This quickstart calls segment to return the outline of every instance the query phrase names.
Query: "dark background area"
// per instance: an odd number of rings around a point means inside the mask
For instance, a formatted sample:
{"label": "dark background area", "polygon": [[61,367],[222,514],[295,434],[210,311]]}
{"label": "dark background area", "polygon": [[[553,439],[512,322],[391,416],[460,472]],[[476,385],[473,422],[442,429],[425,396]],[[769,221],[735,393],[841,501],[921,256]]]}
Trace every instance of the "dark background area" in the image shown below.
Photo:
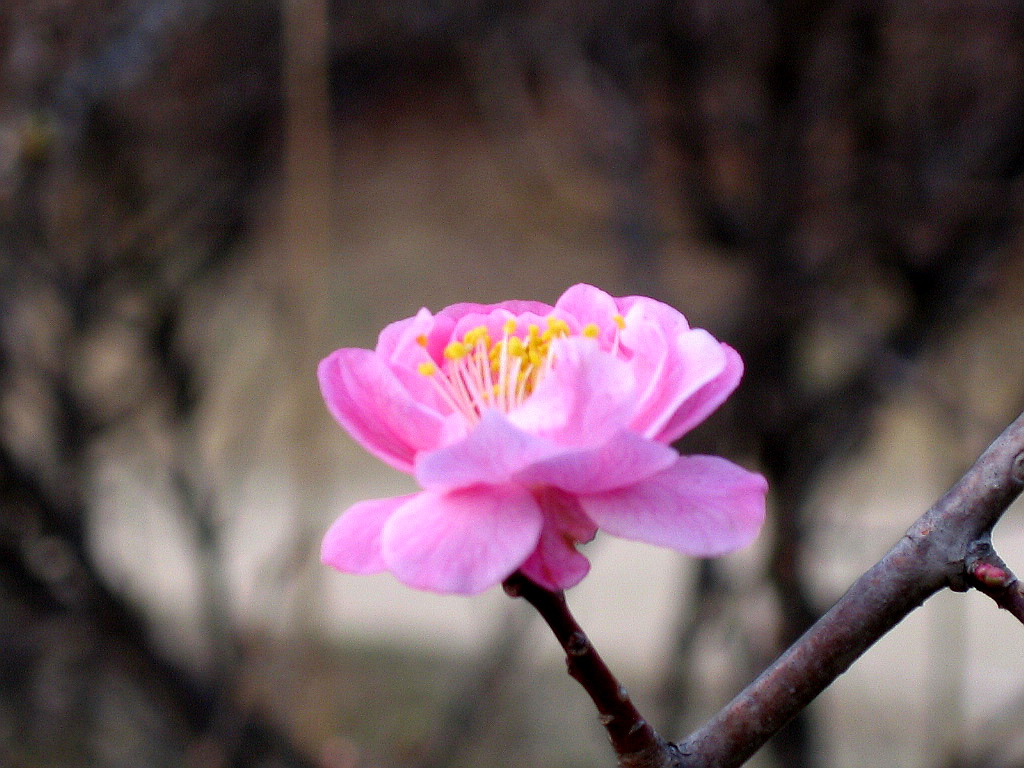
{"label": "dark background area", "polygon": [[[179,0],[11,0],[0,6],[0,761],[2,766],[370,766],[611,765],[593,716],[557,670],[523,661],[548,639],[505,599],[462,601],[454,616],[486,611],[496,623],[417,648],[415,626],[395,645],[343,642],[320,618],[334,588],[386,618],[392,594],[323,573],[316,561],[319,534],[344,503],[389,492],[397,482],[348,443],[319,404],[312,368],[334,346],[372,345],[377,329],[424,306],[525,297],[552,301],[572,282],[591,281],[615,294],[646,293],[669,302],[742,352],[748,373],[733,400],[679,447],[724,454],[765,473],[772,487],[770,522],[756,551],[733,561],[679,564],[663,607],[658,664],[643,663],[638,704],[673,739],[711,712],[807,626],[1024,405],[1024,291],[1020,207],[1024,120],[1024,7],[1014,2],[544,2],[540,3]],[[896,672],[867,685],[879,694],[843,720],[828,701],[782,731],[758,760],[790,768],[836,765],[1023,766],[1024,679],[998,671],[1024,669],[1021,637],[994,622],[993,608],[934,613],[942,643],[892,654]],[[893,680],[910,668],[919,702],[892,712]],[[620,615],[641,646],[654,627]],[[978,637],[991,639],[982,663],[967,654]],[[971,680],[1001,678],[997,692]]]}

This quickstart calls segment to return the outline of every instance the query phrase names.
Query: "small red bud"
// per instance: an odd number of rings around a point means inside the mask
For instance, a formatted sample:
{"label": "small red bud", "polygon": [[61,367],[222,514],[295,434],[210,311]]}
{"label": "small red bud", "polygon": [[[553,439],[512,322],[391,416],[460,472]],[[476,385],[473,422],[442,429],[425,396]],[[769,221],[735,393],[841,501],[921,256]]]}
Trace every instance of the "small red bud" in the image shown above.
{"label": "small red bud", "polygon": [[1009,580],[1009,576],[1005,570],[993,564],[984,562],[979,562],[974,565],[972,571],[973,576],[984,585],[990,587],[1002,587],[1006,586]]}

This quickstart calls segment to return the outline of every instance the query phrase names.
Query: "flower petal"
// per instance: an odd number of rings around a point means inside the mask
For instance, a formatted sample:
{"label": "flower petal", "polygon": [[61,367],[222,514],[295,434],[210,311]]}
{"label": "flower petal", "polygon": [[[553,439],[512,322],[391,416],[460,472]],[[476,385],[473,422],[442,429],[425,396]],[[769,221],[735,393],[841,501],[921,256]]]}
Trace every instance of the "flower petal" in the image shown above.
{"label": "flower petal", "polygon": [[553,527],[545,526],[538,544],[534,551],[519,569],[531,580],[542,587],[551,591],[558,591],[568,589],[577,584],[586,576],[590,568],[590,562],[586,557],[577,551],[573,541]]}
{"label": "flower petal", "polygon": [[513,316],[520,316],[528,313],[543,317],[550,313],[553,308],[549,305],[541,302],[526,300],[509,300],[489,305],[466,302],[453,304],[440,311],[437,315],[451,318],[456,321],[470,314],[487,315],[497,310],[505,310]]}
{"label": "flower petal", "polygon": [[721,375],[728,363],[724,346],[706,331],[700,329],[687,331],[677,336],[666,336],[663,328],[649,322],[626,327],[622,339],[635,350],[633,361],[637,380],[651,382],[639,398],[639,405],[630,427],[648,437],[661,436],[668,420],[696,393],[709,382]]}
{"label": "flower petal", "polygon": [[[379,333],[376,351],[381,358],[390,363],[401,361],[414,365],[427,359],[428,350],[416,340],[421,336],[428,339],[436,324],[436,320],[428,309],[422,307],[415,316],[391,323]],[[416,359],[406,361],[410,351],[414,353]]]}
{"label": "flower petal", "polygon": [[667,547],[692,556],[707,557],[721,555],[747,545],[757,536],[764,519],[767,484],[764,478],[717,456],[682,456],[672,467],[632,486],[601,494],[580,496],[579,500],[586,514],[604,530],[614,535]]}
{"label": "flower petal", "polygon": [[576,550],[576,543],[591,541],[598,528],[584,513],[577,499],[571,494],[549,487],[533,492],[544,516],[544,524],[537,547],[520,568],[531,580],[549,590],[556,591],[570,588],[579,582],[590,569],[590,562]]}
{"label": "flower petal", "polygon": [[706,383],[691,396],[685,400],[661,429],[655,439],[661,442],[670,443],[674,442],[702,422],[722,404],[738,385],[743,373],[743,363],[738,353],[726,344],[721,344],[726,360],[725,367],[716,377]]}
{"label": "flower petal", "polygon": [[667,445],[648,439],[628,430],[623,430],[603,445],[588,450],[565,452],[539,461],[526,468],[515,477],[519,483],[528,486],[550,486],[574,493],[597,493],[634,484],[671,466],[678,459],[678,453]]}
{"label": "flower petal", "polygon": [[676,335],[685,331],[689,330],[689,325],[684,315],[672,306],[651,298],[640,296],[630,296],[615,299],[616,306],[625,319],[626,328],[639,320],[654,322],[667,331],[671,335]]}
{"label": "flower petal", "polygon": [[401,471],[411,472],[416,452],[438,447],[451,433],[444,416],[413,398],[395,374],[375,352],[361,349],[339,349],[320,362],[318,372],[321,389],[328,408],[337,421],[369,452]]}
{"label": "flower petal", "polygon": [[516,486],[476,487],[448,492],[423,491],[396,511],[385,524],[381,539],[382,558],[398,579],[411,586],[441,593],[477,594],[499,583],[517,569],[537,546],[543,522],[541,510],[529,492]]}
{"label": "flower petal", "polygon": [[420,454],[415,465],[415,477],[423,488],[433,490],[446,490],[478,484],[503,484],[526,467],[565,451],[551,441],[531,434],[513,425],[506,416],[495,410],[487,410],[467,437],[439,450]]}
{"label": "flower petal", "polygon": [[523,405],[508,414],[509,420],[525,431],[543,436],[565,446],[592,447],[605,443],[628,424],[632,416],[635,381],[632,369],[628,363],[602,351],[594,339],[578,338],[557,339],[552,354],[556,355],[555,363]]}
{"label": "flower petal", "polygon": [[614,299],[608,294],[600,289],[588,284],[582,283],[569,287],[557,301],[555,307],[575,318],[581,327],[594,323],[601,329],[614,328],[613,317],[619,313]]}
{"label": "flower petal", "polygon": [[322,562],[340,571],[356,574],[376,573],[385,570],[386,566],[380,555],[380,537],[383,526],[395,510],[409,501],[412,495],[362,501],[353,505],[331,525],[324,537],[321,548],[321,558]]}

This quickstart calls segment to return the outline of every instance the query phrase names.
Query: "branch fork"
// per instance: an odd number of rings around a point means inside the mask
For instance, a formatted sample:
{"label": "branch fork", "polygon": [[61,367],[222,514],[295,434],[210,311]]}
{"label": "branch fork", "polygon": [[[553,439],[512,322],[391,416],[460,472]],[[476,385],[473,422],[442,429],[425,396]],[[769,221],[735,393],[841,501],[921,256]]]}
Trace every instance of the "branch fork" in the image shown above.
{"label": "branch fork", "polygon": [[814,699],[873,644],[933,594],[947,587],[959,592],[975,587],[1024,624],[1024,587],[991,546],[991,530],[1024,487],[1024,413],[1001,434],[955,485],[909,528],[907,532],[883,558],[857,580],[840,600],[751,684],[698,730],[677,744],[665,742],[645,720],[570,613],[563,593],[551,593],[517,572],[505,581],[506,593],[526,599],[544,618],[565,651],[568,672],[591,695],[622,768],[730,768],[741,765],[790,719]]}

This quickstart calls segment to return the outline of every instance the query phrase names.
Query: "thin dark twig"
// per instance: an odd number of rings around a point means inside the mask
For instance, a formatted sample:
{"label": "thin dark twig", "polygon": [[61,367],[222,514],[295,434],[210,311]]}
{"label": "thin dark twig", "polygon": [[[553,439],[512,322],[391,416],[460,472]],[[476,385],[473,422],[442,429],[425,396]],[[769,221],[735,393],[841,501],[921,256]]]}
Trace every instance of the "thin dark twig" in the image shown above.
{"label": "thin dark twig", "polygon": [[511,596],[524,598],[535,608],[552,630],[564,650],[569,674],[580,683],[592,698],[615,751],[623,768],[668,768],[671,764],[671,748],[657,734],[632,703],[627,691],[609,669],[569,610],[563,592],[551,592],[539,586],[517,571],[504,582],[505,591]]}

